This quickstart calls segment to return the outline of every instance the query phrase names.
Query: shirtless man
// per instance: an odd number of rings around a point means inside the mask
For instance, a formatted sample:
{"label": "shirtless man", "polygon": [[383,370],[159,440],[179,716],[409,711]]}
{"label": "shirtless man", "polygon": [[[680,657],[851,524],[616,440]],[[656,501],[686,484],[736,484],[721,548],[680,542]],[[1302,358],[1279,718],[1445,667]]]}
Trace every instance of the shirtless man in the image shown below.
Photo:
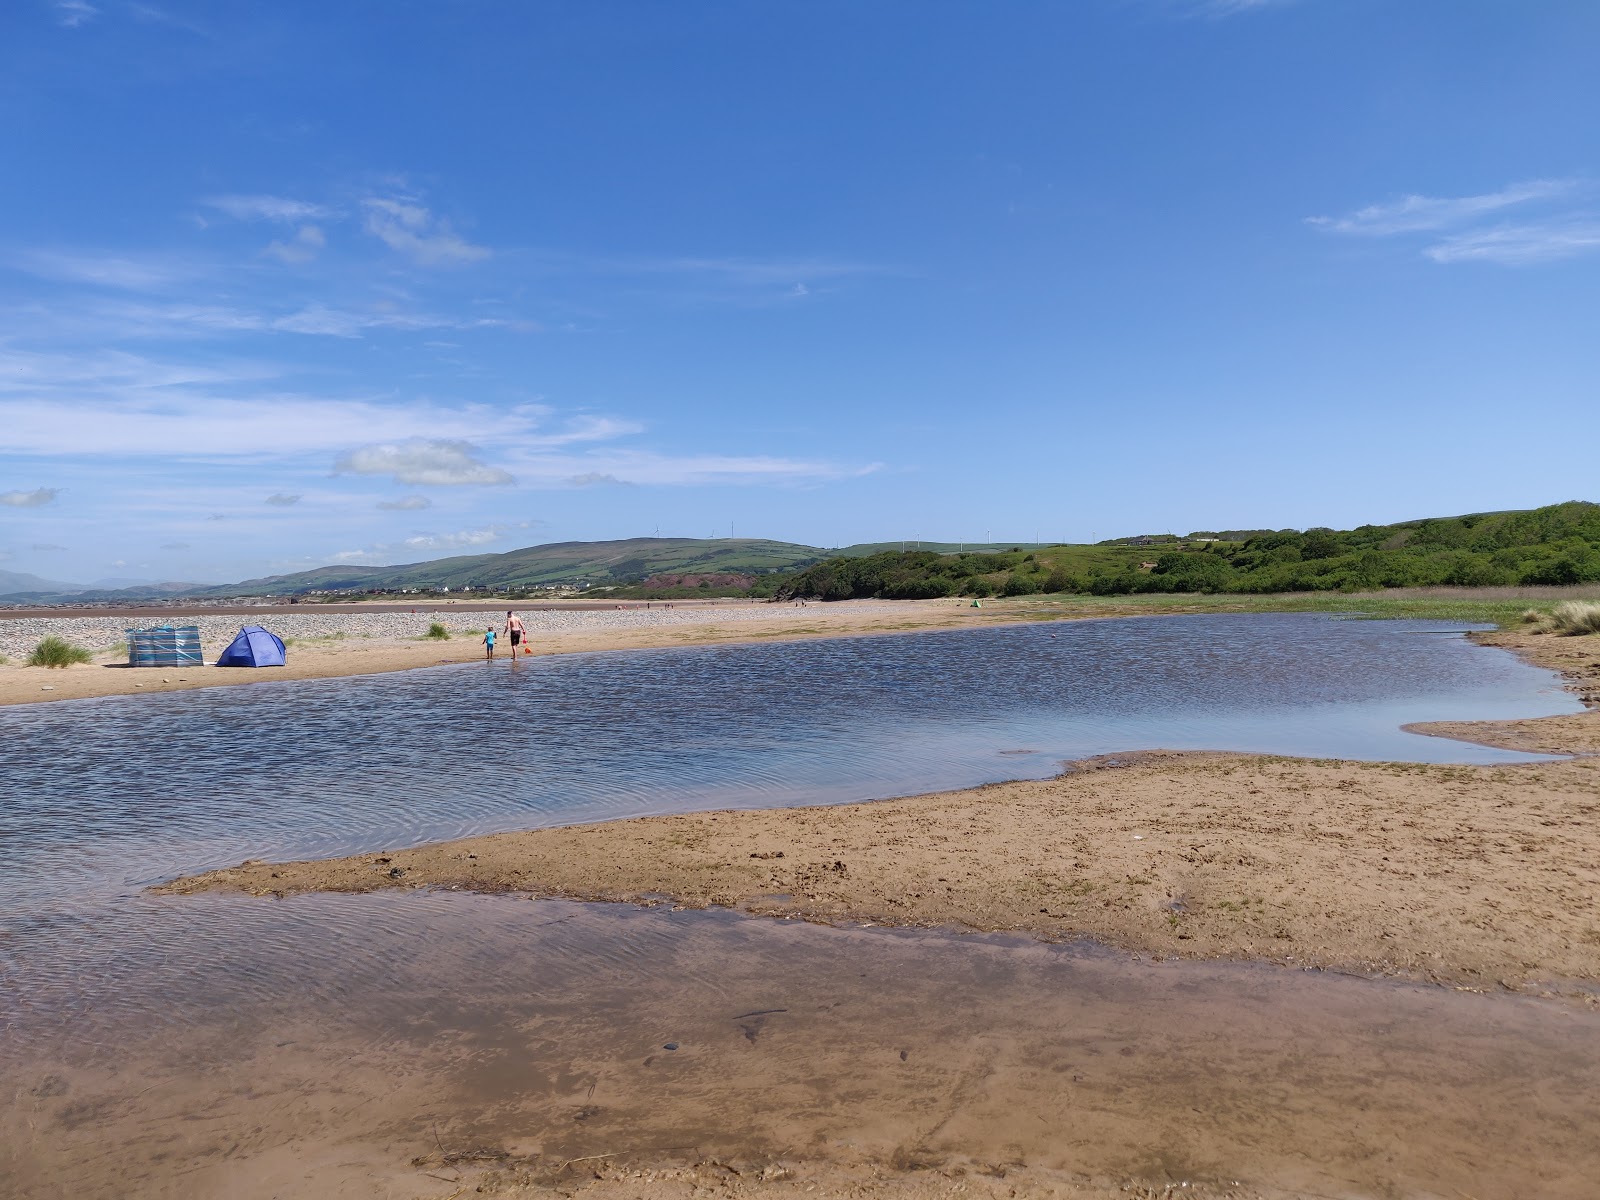
{"label": "shirtless man", "polygon": [[504,630],[510,644],[510,651],[514,662],[519,649],[527,640],[527,631],[521,619],[512,612],[507,612]]}

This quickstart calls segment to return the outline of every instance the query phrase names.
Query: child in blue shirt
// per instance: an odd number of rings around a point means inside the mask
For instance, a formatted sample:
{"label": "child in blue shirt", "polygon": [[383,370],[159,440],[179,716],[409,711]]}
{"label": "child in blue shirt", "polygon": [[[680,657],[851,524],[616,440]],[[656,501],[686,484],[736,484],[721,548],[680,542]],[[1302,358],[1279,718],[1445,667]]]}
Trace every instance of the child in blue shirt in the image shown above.
{"label": "child in blue shirt", "polygon": [[486,661],[492,660],[494,656],[496,637],[496,631],[492,628],[487,628],[482,642],[485,646],[486,656]]}

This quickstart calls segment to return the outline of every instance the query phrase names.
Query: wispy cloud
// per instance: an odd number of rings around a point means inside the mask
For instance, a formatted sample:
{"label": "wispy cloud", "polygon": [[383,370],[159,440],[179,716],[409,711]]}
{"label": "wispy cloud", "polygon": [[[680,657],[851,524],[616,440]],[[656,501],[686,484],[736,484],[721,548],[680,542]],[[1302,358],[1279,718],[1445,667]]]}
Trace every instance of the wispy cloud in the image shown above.
{"label": "wispy cloud", "polygon": [[208,338],[256,333],[289,333],[314,337],[361,338],[370,332],[451,330],[458,331],[501,329],[518,333],[534,333],[543,328],[536,322],[514,317],[491,317],[471,313],[458,316],[432,311],[403,308],[391,301],[365,308],[335,307],[316,301],[288,311],[197,302],[168,302],[147,299],[75,298],[71,303],[35,302],[7,313],[10,328],[50,339],[73,338],[102,343],[115,339]]}
{"label": "wispy cloud", "polygon": [[512,524],[497,524],[486,527],[441,533],[419,533],[398,542],[382,543],[358,550],[345,550],[331,555],[331,560],[338,563],[374,565],[394,562],[397,558],[487,546],[502,539],[511,531],[530,528],[540,522],[525,521]]}
{"label": "wispy cloud", "polygon": [[807,485],[858,477],[880,471],[882,463],[851,464],[760,455],[669,454],[618,447],[598,449],[576,454],[510,453],[507,460],[526,487],[562,487],[630,484],[664,486],[739,485]]}
{"label": "wispy cloud", "polygon": [[55,0],[55,7],[59,24],[71,28],[82,26],[99,14],[99,9],[83,0]]}
{"label": "wispy cloud", "polygon": [[64,546],[53,543],[33,543],[30,548],[32,551],[45,553],[52,552],[59,552],[68,549]]}
{"label": "wispy cloud", "polygon": [[233,195],[210,196],[201,202],[240,221],[264,221],[290,224],[330,219],[338,215],[338,210],[327,206],[295,199],[263,194],[249,195]]}
{"label": "wispy cloud", "polygon": [[1405,233],[1434,231],[1456,227],[1513,206],[1560,197],[1572,193],[1575,184],[1567,180],[1534,180],[1510,185],[1496,192],[1460,197],[1432,197],[1421,195],[1406,195],[1392,201],[1368,206],[1341,217],[1316,216],[1307,219],[1308,223],[1332,233],[1371,236],[1387,236]]}
{"label": "wispy cloud", "polygon": [[287,507],[297,504],[303,497],[299,494],[293,494],[280,492],[267,496],[264,503],[270,506]]}
{"label": "wispy cloud", "polygon": [[162,288],[194,277],[197,272],[194,265],[169,256],[155,255],[138,256],[109,253],[58,251],[30,251],[11,259],[14,266],[37,277],[57,282],[86,284],[138,291]]}
{"label": "wispy cloud", "polygon": [[30,491],[17,490],[0,493],[0,505],[27,508],[40,507],[52,503],[63,489],[55,488],[41,487]]}
{"label": "wispy cloud", "polygon": [[291,238],[271,241],[262,253],[288,264],[297,265],[312,261],[326,245],[326,236],[317,225],[302,226]]}
{"label": "wispy cloud", "polygon": [[406,255],[422,266],[449,266],[466,264],[487,258],[490,252],[487,248],[470,243],[455,233],[447,221],[434,216],[427,208],[409,198],[403,199],[373,197],[363,201],[366,230],[391,248]]}
{"label": "wispy cloud", "polygon": [[379,510],[392,511],[414,511],[423,510],[431,507],[432,501],[425,496],[413,494],[388,501],[380,501],[376,506]]}
{"label": "wispy cloud", "polygon": [[1462,233],[1428,248],[1423,252],[1433,261],[1441,263],[1480,261],[1516,266],[1553,261],[1600,250],[1600,220],[1580,219],[1542,223],[1505,225]]}
{"label": "wispy cloud", "polygon": [[406,441],[363,446],[341,457],[334,465],[335,474],[383,475],[405,484],[431,486],[491,486],[512,484],[515,480],[508,472],[482,462],[475,447],[463,440],[414,438]]}
{"label": "wispy cloud", "polygon": [[137,20],[147,23],[165,25],[204,37],[211,36],[205,28],[186,19],[179,17],[165,9],[139,0],[131,0],[127,5],[128,10]]}
{"label": "wispy cloud", "polygon": [[[1594,190],[1578,180],[1551,179],[1520,182],[1494,192],[1458,197],[1411,195],[1360,209],[1341,217],[1311,217],[1307,223],[1330,234],[1377,238],[1430,234],[1435,239],[1420,252],[1430,260],[1443,264],[1476,261],[1521,267],[1573,257],[1600,249],[1600,211],[1582,205]],[[1488,223],[1511,209],[1532,210],[1522,221]]]}
{"label": "wispy cloud", "polygon": [[160,549],[168,551],[184,551],[191,549],[191,544],[186,542],[169,542],[161,544]]}
{"label": "wispy cloud", "polygon": [[1298,2],[1298,0],[1186,0],[1186,7],[1191,14],[1203,17],[1224,18],[1262,11],[1272,8],[1281,8]]}

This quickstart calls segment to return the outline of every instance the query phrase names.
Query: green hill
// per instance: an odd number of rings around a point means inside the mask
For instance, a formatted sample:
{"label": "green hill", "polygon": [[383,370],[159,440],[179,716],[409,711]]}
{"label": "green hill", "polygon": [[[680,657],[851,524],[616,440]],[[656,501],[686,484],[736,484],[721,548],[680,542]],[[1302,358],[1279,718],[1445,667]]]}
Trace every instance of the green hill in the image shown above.
{"label": "green hill", "polygon": [[789,571],[819,559],[825,552],[817,548],[760,539],[724,539],[638,538],[613,541],[555,543],[498,553],[454,557],[419,563],[379,566],[328,566],[293,574],[260,578],[207,590],[207,595],[292,594],[323,590],[346,590],[463,587],[509,589],[568,584],[600,585],[632,582],[657,573],[725,573],[756,574]]}
{"label": "green hill", "polygon": [[1085,546],[1058,546],[990,553],[941,554],[930,550],[878,552],[856,557],[842,551],[778,583],[777,594],[834,598],[929,598],[946,595],[1032,594],[1048,592],[1086,592],[1099,595],[1200,592],[1272,593],[1442,586],[1564,585],[1600,581],[1600,504],[1574,501],[1537,509],[1434,518],[1338,531],[1326,528],[1244,531],[1242,540],[1225,540],[1221,534],[1150,535]]}

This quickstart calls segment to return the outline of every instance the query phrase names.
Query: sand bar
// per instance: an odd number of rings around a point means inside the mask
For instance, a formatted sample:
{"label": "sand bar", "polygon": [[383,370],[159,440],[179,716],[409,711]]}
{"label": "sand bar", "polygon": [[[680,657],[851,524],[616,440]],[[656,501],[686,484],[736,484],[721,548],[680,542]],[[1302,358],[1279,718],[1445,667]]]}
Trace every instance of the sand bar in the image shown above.
{"label": "sand bar", "polygon": [[[806,920],[1018,932],[1049,939],[1089,938],[1137,952],[1189,958],[1245,958],[1433,981],[1466,988],[1523,990],[1600,1003],[1600,710],[1541,720],[1429,727],[1426,731],[1524,749],[1579,755],[1567,761],[1484,767],[1318,761],[1233,754],[1146,753],[1078,763],[1058,778],[837,807],[698,813],[494,835],[388,853],[288,864],[253,863],[174,881],[158,890],[174,894],[219,889],[266,895],[439,887],[573,899],[727,907]],[[1592,700],[1600,690],[1600,637],[1560,638],[1511,632],[1477,635],[1565,673],[1576,692]]]}
{"label": "sand bar", "polygon": [[[255,684],[280,680],[332,678],[483,661],[480,638],[485,625],[501,623],[504,616],[456,606],[397,612],[377,606],[353,612],[306,606],[292,613],[269,617],[237,613],[174,618],[156,609],[119,614],[0,617],[0,691],[0,705]],[[993,602],[980,610],[960,601],[862,601],[820,605],[726,603],[641,606],[517,608],[531,633],[534,655],[888,634],[929,629],[983,626],[1031,619],[1037,611],[1024,601]],[[207,660],[223,649],[242,623],[262,624],[291,641],[287,667],[255,670],[231,668],[166,669],[126,667],[126,649],[115,648],[125,629],[168,623],[199,624]],[[39,639],[52,634],[96,652],[93,663],[61,669],[19,666]],[[434,621],[452,633],[451,641],[435,641],[422,638]],[[500,647],[500,666],[508,664],[505,646]]]}

